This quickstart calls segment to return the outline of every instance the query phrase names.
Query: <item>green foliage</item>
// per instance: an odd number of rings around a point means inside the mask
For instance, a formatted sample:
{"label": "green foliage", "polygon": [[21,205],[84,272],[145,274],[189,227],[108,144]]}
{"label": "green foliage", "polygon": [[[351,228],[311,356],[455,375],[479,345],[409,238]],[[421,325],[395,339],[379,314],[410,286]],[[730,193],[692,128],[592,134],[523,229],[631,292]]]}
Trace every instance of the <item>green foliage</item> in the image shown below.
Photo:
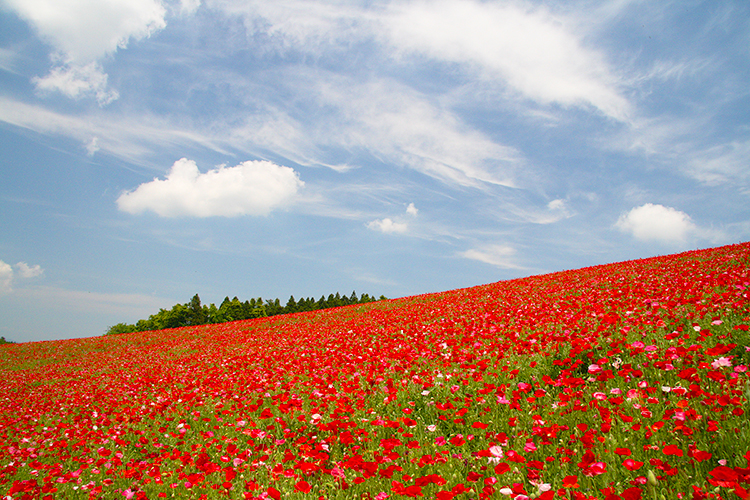
{"label": "green foliage", "polygon": [[15,342],[7,340],[6,341],[5,337],[0,337],[0,345],[7,344],[12,344]]}
{"label": "green foliage", "polygon": [[106,331],[105,330],[105,335],[112,335],[126,333],[131,333],[136,331],[136,325],[131,325],[123,323],[118,323],[118,324],[108,327]]}
{"label": "green foliage", "polygon": [[147,319],[142,319],[133,324],[119,323],[110,327],[105,331],[105,335],[139,332],[208,324],[212,324],[317,310],[356,304],[361,304],[388,299],[382,295],[377,299],[365,293],[359,299],[353,290],[350,296],[341,296],[338,292],[334,295],[330,294],[327,299],[322,295],[318,301],[311,297],[297,300],[292,295],[283,307],[278,298],[264,301],[261,297],[255,298],[241,302],[236,296],[232,299],[226,296],[218,308],[212,303],[208,305],[202,304],[198,293],[186,304],[176,304],[170,309],[161,309]]}

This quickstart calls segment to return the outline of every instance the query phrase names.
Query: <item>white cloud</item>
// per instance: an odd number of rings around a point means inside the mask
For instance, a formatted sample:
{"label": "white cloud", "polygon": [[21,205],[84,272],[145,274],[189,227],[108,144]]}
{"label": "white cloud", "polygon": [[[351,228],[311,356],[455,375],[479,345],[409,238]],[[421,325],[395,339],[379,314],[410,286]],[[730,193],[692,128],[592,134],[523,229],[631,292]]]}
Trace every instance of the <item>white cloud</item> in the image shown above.
{"label": "white cloud", "polygon": [[86,145],[86,148],[88,156],[92,156],[100,149],[98,145],[98,139],[97,137],[93,137],[90,142]]}
{"label": "white cloud", "polygon": [[53,61],[57,62],[47,76],[33,80],[39,91],[59,91],[68,97],[77,99],[93,95],[102,107],[120,97],[116,90],[107,90],[107,76],[97,62],[107,56],[116,52],[118,48],[125,48],[131,39],[140,40],[166,27],[166,10],[160,0],[6,0],[5,3],[36,30],[40,37],[54,47]]}
{"label": "white cloud", "polygon": [[565,210],[566,206],[565,201],[561,199],[557,199],[550,201],[547,205],[548,209],[553,210]]}
{"label": "white cloud", "polygon": [[12,292],[13,278],[13,271],[12,267],[8,264],[0,260],[0,293],[4,294]]}
{"label": "white cloud", "polygon": [[683,243],[689,235],[696,233],[697,228],[688,215],[678,210],[658,204],[647,203],[639,207],[635,207],[619,218],[615,225],[620,231],[630,234],[640,241],[659,241],[667,243]]}
{"label": "white cloud", "polygon": [[147,37],[166,26],[165,18],[166,10],[159,0],[5,0],[6,4],[34,27],[41,37],[53,45],[63,56],[65,62],[87,63],[98,60],[114,52],[119,48],[125,48],[131,38],[137,40]]}
{"label": "white cloud", "polygon": [[183,158],[175,162],[165,180],[156,179],[120,196],[117,201],[119,209],[128,213],[137,214],[150,210],[164,217],[190,216],[197,217],[253,215],[267,215],[273,209],[291,202],[298,191],[304,184],[293,169],[266,161],[248,161],[231,168],[220,167],[202,174],[194,161]]}
{"label": "white cloud", "polygon": [[371,16],[354,3],[347,0],[318,1],[304,0],[276,0],[272,2],[261,0],[213,0],[209,5],[222,10],[227,14],[243,16],[248,32],[254,35],[261,33],[265,36],[265,42],[275,46],[279,51],[292,47],[309,52],[318,52],[339,43],[349,46],[356,38],[369,35],[374,26],[361,32],[362,27],[372,23]]}
{"label": "white cloud", "polygon": [[[215,142],[211,136],[186,129],[182,123],[179,129],[172,122],[146,114],[134,116],[109,116],[101,114],[90,114],[78,116],[58,113],[40,106],[30,105],[0,96],[0,121],[45,134],[54,134],[73,138],[79,141],[87,148],[92,144],[92,136],[97,137],[96,146],[102,150],[136,164],[141,164],[144,156],[168,145],[171,147],[192,146],[198,145],[223,154],[230,154],[218,143],[225,143],[225,135]],[[236,138],[232,144],[239,145],[243,142]]]}
{"label": "white cloud", "polygon": [[688,165],[687,172],[695,178],[709,185],[725,184],[729,182],[745,184],[750,178],[750,140],[743,141],[736,141],[718,145],[696,153]]}
{"label": "white cloud", "polygon": [[395,49],[403,53],[419,53],[445,62],[462,64],[489,79],[499,79],[526,98],[545,104],[555,103],[565,106],[590,105],[613,119],[627,121],[631,106],[619,91],[619,79],[610,70],[602,54],[585,47],[573,28],[566,26],[565,19],[553,16],[543,8],[531,9],[511,3],[494,3],[469,0],[442,0],[395,3],[386,22],[386,32]]}
{"label": "white cloud", "polygon": [[183,15],[190,15],[194,14],[196,10],[201,6],[201,0],[180,0],[180,13]]}
{"label": "white cloud", "polygon": [[460,253],[460,255],[466,258],[483,262],[497,267],[509,269],[524,269],[515,262],[514,256],[516,252],[514,248],[506,245],[498,245],[488,245],[474,249],[470,249]]}
{"label": "white cloud", "polygon": [[22,278],[31,278],[41,276],[44,272],[40,265],[29,266],[26,262],[18,262],[16,265],[17,270]]}
{"label": "white cloud", "polygon": [[18,276],[14,271],[12,266],[0,260],[0,294],[6,294],[13,291],[13,286],[17,277],[24,279],[28,279],[40,276],[42,275],[44,271],[40,265],[29,266],[26,262],[18,262],[15,266],[18,272]]}
{"label": "white cloud", "polygon": [[498,144],[483,134],[468,127],[450,111],[437,106],[424,95],[396,82],[385,79],[364,84],[332,76],[319,86],[319,99],[322,106],[336,106],[337,112],[320,132],[319,141],[353,149],[364,148],[385,161],[407,166],[424,174],[450,184],[479,187],[486,183],[515,187],[514,175],[523,163],[522,155],[513,148]]}
{"label": "white cloud", "polygon": [[408,224],[396,222],[389,218],[385,218],[381,220],[380,219],[372,221],[366,225],[367,227],[372,230],[380,231],[387,234],[390,233],[403,233],[407,232],[408,228]]}
{"label": "white cloud", "polygon": [[48,75],[42,78],[31,79],[38,91],[45,92],[58,91],[69,98],[78,99],[94,95],[100,106],[104,106],[119,98],[119,93],[115,90],[107,89],[108,75],[104,73],[97,63],[93,62],[84,66],[76,65],[69,65],[53,68]]}
{"label": "white cloud", "polygon": [[412,216],[417,216],[418,212],[418,210],[415,206],[414,203],[411,203],[407,206],[406,213]]}

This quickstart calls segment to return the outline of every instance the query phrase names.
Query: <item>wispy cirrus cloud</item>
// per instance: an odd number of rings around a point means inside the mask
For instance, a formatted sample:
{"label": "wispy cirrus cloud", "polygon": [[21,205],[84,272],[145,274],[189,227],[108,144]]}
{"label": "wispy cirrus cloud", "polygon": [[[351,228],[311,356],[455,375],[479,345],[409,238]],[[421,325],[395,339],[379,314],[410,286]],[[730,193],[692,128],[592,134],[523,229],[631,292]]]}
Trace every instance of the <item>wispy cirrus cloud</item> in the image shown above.
{"label": "wispy cirrus cloud", "polygon": [[605,115],[620,121],[628,121],[632,107],[620,89],[621,80],[608,64],[604,54],[594,49],[586,47],[563,17],[554,15],[542,7],[523,6],[513,3],[487,3],[470,0],[454,1],[443,0],[438,2],[417,1],[391,4],[385,22],[387,36],[396,51],[405,54],[422,54],[437,60],[465,66],[468,71],[476,72],[480,78],[502,80],[511,89],[525,98],[544,104],[558,104],[564,106],[590,106],[597,109]]}
{"label": "wispy cirrus cloud", "polygon": [[465,258],[482,262],[499,268],[508,269],[524,269],[515,261],[516,249],[510,245],[498,244],[486,244],[478,247],[469,249],[458,254]]}

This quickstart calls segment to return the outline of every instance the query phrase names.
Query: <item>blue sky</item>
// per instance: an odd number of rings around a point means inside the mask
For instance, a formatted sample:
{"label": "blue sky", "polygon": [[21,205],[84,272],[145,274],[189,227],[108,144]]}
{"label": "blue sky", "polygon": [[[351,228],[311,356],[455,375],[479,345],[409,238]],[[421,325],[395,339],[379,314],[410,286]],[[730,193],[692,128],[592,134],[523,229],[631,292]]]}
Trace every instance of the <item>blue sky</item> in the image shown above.
{"label": "blue sky", "polygon": [[481,1],[149,0],[0,0],[0,335],[19,342],[101,335],[110,324],[135,321],[198,294],[204,302],[220,303],[225,296],[279,298],[358,293],[398,297],[470,286],[513,278],[745,241],[750,237],[750,5],[745,1]]}

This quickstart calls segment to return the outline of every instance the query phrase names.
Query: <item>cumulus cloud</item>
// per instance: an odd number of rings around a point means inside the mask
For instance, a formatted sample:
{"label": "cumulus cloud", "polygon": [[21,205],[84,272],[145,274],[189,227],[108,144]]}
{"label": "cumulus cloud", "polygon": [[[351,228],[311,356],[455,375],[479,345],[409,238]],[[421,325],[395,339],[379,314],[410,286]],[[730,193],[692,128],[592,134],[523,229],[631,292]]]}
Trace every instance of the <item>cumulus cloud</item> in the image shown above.
{"label": "cumulus cloud", "polygon": [[402,53],[417,53],[450,63],[463,64],[470,68],[479,70],[485,78],[501,80],[524,97],[543,104],[555,103],[565,106],[588,105],[617,120],[627,120],[630,105],[619,90],[619,79],[609,68],[602,54],[585,46],[572,28],[566,26],[564,19],[553,16],[543,9],[530,9],[514,3],[479,2],[472,0],[444,0],[394,3],[385,29],[392,44]]}
{"label": "cumulus cloud", "polygon": [[5,0],[6,4],[34,27],[41,37],[53,45],[67,60],[83,63],[94,61],[115,52],[119,48],[125,48],[131,38],[137,40],[147,37],[166,26],[165,18],[166,10],[159,0]]}
{"label": "cumulus cloud", "polygon": [[6,0],[5,4],[31,25],[43,39],[54,47],[53,59],[57,62],[48,75],[33,81],[40,91],[59,91],[65,95],[75,99],[91,95],[95,96],[100,105],[105,105],[120,97],[115,90],[107,90],[107,76],[96,62],[128,45],[129,41],[142,39],[165,27],[166,10],[160,0]]}
{"label": "cumulus cloud", "polygon": [[133,214],[139,214],[149,210],[163,217],[191,216],[196,217],[255,215],[266,215],[274,209],[290,203],[304,183],[292,168],[278,165],[268,161],[246,161],[234,167],[227,168],[223,166],[201,174],[194,161],[183,158],[175,162],[165,180],[158,179],[142,184],[135,190],[123,193],[117,200],[119,210]]}
{"label": "cumulus cloud", "polygon": [[405,233],[408,229],[408,224],[396,222],[389,218],[385,218],[372,221],[367,224],[367,227],[372,230],[380,231],[387,234],[390,233]]}
{"label": "cumulus cloud", "polygon": [[565,210],[566,208],[566,204],[564,200],[560,199],[556,199],[551,201],[547,204],[548,209],[553,210]]}
{"label": "cumulus cloud", "polygon": [[93,156],[100,149],[98,143],[98,139],[97,137],[93,137],[89,143],[85,146],[88,156]]}
{"label": "cumulus cloud", "polygon": [[0,260],[0,293],[8,293],[12,291],[13,277],[13,271],[12,267],[8,264]]}
{"label": "cumulus cloud", "polygon": [[17,270],[22,278],[32,278],[36,277],[41,276],[44,272],[40,265],[29,266],[26,262],[20,262],[16,264]]}
{"label": "cumulus cloud", "polygon": [[17,276],[12,266],[0,260],[0,293],[5,294],[9,293],[13,291],[13,286],[17,278],[28,279],[40,276],[42,275],[44,271],[40,265],[29,266],[26,262],[18,262],[15,266],[17,272]]}
{"label": "cumulus cloud", "polygon": [[507,245],[495,244],[497,245],[486,245],[479,248],[470,249],[460,253],[460,255],[466,258],[480,261],[498,267],[508,269],[522,269],[522,267],[515,263],[514,257],[516,252],[514,248]]}
{"label": "cumulus cloud", "polygon": [[689,235],[696,232],[697,228],[688,215],[681,211],[658,204],[649,203],[634,208],[625,214],[621,215],[614,226],[622,232],[630,234],[638,240],[647,241],[659,241],[667,243],[677,243],[684,242]]}
{"label": "cumulus cloud", "polygon": [[[396,220],[389,218],[380,219],[371,221],[366,225],[369,229],[386,233],[406,233],[409,228],[407,222],[402,222],[398,219],[404,219],[401,217],[397,217]],[[406,214],[413,218],[417,216],[418,210],[413,203],[409,203],[406,209]]]}
{"label": "cumulus cloud", "polygon": [[108,75],[103,72],[99,64],[93,62],[84,66],[74,65],[53,68],[46,77],[31,79],[38,91],[43,92],[58,91],[69,98],[78,99],[91,96],[95,96],[100,106],[104,106],[119,98],[119,92],[107,88]]}

